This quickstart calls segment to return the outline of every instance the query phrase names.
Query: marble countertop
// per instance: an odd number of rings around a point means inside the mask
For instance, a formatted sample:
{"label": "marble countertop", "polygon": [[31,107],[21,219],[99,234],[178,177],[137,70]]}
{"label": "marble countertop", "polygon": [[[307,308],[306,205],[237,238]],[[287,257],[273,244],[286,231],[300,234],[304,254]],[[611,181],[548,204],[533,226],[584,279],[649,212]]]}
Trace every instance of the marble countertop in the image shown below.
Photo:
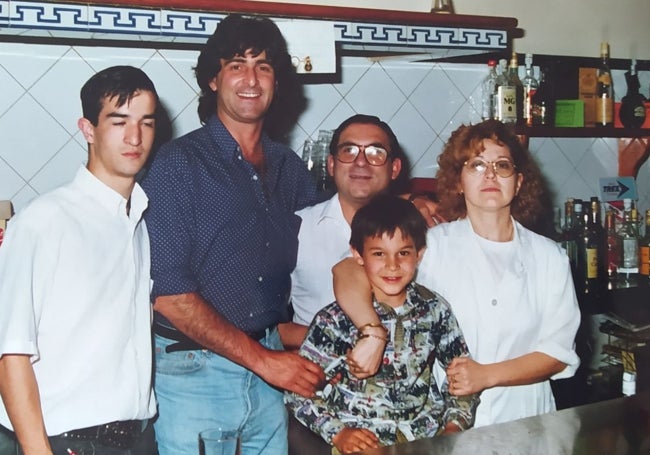
{"label": "marble countertop", "polygon": [[365,455],[412,455],[416,454],[511,455],[525,454],[530,455],[560,455],[564,454],[587,455],[650,454],[650,393],[645,392],[634,396],[605,401],[505,423],[471,429],[462,433],[423,440],[360,452]]}

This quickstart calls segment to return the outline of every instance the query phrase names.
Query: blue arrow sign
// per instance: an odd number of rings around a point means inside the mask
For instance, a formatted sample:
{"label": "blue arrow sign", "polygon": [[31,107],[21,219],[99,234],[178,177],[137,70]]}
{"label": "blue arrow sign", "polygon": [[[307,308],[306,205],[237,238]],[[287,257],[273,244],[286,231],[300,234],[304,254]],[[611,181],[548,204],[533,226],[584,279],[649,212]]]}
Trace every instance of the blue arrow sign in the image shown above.
{"label": "blue arrow sign", "polygon": [[599,184],[601,195],[601,200],[608,202],[626,199],[638,200],[636,184],[634,177],[607,177],[599,179]]}

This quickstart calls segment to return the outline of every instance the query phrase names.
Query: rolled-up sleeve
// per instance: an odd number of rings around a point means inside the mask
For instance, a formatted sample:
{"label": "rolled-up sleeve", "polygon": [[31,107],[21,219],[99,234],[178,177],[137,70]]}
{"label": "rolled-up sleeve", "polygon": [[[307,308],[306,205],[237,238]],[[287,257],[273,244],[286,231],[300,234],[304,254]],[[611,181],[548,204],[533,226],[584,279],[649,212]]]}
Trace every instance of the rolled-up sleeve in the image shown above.
{"label": "rolled-up sleeve", "polygon": [[539,292],[544,296],[543,317],[541,324],[539,340],[536,350],[546,354],[566,364],[566,368],[551,377],[554,379],[560,379],[573,376],[580,364],[580,360],[575,350],[575,338],[580,322],[581,317],[569,264],[568,257],[558,249],[550,255],[547,271],[539,278],[545,281],[539,285]]}

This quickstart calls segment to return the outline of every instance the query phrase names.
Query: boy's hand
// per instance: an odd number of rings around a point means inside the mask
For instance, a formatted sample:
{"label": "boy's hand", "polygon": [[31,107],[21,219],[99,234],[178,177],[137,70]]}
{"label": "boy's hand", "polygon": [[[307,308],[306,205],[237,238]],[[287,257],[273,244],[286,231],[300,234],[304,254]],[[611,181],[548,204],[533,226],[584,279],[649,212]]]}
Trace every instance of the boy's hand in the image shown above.
{"label": "boy's hand", "polygon": [[332,440],[334,446],[343,454],[352,453],[367,449],[379,447],[379,440],[376,435],[369,430],[361,428],[352,428],[346,427],[337,434],[336,434]]}
{"label": "boy's hand", "polygon": [[441,435],[451,434],[461,432],[462,430],[458,425],[452,422],[448,422],[445,426],[443,430],[440,434]]}

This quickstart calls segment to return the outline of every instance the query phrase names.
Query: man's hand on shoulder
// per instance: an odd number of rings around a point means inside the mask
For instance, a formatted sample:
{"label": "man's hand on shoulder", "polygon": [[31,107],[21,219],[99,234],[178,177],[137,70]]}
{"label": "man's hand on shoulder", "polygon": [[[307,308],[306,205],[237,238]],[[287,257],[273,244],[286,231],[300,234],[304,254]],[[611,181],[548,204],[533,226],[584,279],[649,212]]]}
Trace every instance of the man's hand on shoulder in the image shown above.
{"label": "man's hand on shoulder", "polygon": [[266,350],[261,367],[255,372],[267,382],[277,387],[300,395],[309,398],[313,397],[316,391],[323,387],[326,379],[321,367],[313,362],[300,356],[294,352]]}

